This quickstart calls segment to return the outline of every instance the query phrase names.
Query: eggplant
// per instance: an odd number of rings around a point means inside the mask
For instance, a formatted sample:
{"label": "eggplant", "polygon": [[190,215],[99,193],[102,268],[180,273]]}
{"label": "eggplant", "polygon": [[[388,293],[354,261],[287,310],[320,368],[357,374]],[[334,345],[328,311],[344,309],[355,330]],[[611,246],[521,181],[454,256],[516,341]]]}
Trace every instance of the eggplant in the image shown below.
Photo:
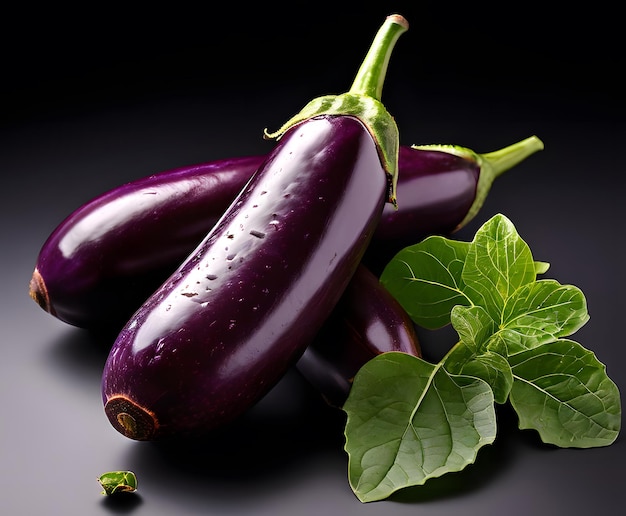
{"label": "eggplant", "polygon": [[432,235],[450,235],[467,225],[476,215],[482,207],[495,179],[533,154],[543,149],[543,142],[534,135],[506,147],[486,153],[480,154],[464,146],[434,144],[399,148],[399,169],[397,199],[398,209],[386,204],[372,243],[365,258],[370,268],[379,273],[393,256],[402,249]]}
{"label": "eggplant", "polygon": [[[29,288],[30,296],[46,311],[66,323],[85,328],[120,328],[141,304],[193,250],[212,227],[265,159],[265,154],[212,161],[161,172],[122,185],[106,192],[79,207],[57,226],[44,243],[38,255]],[[416,243],[430,234],[447,235],[459,229],[472,219],[481,207],[495,177],[542,148],[543,143],[533,136],[502,149],[484,154],[478,154],[469,149],[453,145],[400,146],[398,159],[397,208],[387,203],[364,258],[372,270],[373,263],[384,264],[403,247]]]}
{"label": "eggplant", "polygon": [[265,156],[246,156],[179,168],[139,179],[106,192],[72,212],[50,235],[40,250],[30,283],[29,294],[43,309],[62,321],[83,328],[119,328],[193,250],[206,234],[216,223],[262,162]]}
{"label": "eggplant", "polygon": [[348,93],[314,99],[275,133],[265,135],[280,140],[224,214],[177,270],[142,304],[120,332],[109,353],[102,376],[102,395],[104,410],[113,427],[129,439],[148,440],[207,432],[233,421],[263,397],[300,358],[334,308],[356,270],[380,218],[385,202],[395,202],[399,135],[395,122],[379,100],[390,55],[397,39],[409,27],[404,17],[392,14],[380,28]]}
{"label": "eggplant", "polygon": [[349,284],[340,300],[311,345],[306,350],[296,364],[296,369],[322,396],[329,405],[338,408],[342,407],[349,393],[354,377],[360,368],[377,355],[392,351],[403,352],[421,358],[421,350],[413,322],[407,313],[399,303],[368,268],[361,264]]}

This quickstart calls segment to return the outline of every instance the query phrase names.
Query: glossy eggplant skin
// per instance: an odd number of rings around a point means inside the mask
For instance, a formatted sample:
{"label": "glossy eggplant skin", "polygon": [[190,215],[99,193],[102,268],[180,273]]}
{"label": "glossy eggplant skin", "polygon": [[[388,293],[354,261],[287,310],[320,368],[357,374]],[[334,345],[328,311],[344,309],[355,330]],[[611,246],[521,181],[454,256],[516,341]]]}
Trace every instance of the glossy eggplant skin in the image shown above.
{"label": "glossy eggplant skin", "polygon": [[347,398],[355,375],[362,366],[382,352],[397,351],[420,357],[421,351],[413,322],[395,298],[388,292],[375,275],[364,266],[360,265],[339,302],[319,333],[297,363],[296,368],[302,375],[323,397],[329,405],[340,408]]}
{"label": "glossy eggplant skin", "polygon": [[132,316],[115,341],[105,365],[102,382],[102,395],[106,413],[112,425],[122,434],[135,440],[153,440],[176,435],[203,433],[232,421],[267,393],[304,352],[334,308],[358,266],[381,215],[388,193],[388,178],[371,135],[360,121],[350,116],[317,116],[289,129],[215,227],[181,265]]}
{"label": "glossy eggplant skin", "polygon": [[472,207],[476,198],[481,168],[478,162],[470,158],[436,150],[420,150],[407,147],[399,147],[399,173],[397,193],[397,209],[387,203],[371,244],[363,260],[376,275],[381,273],[386,264],[404,247],[415,244],[430,235],[448,235],[459,229],[466,216]]}
{"label": "glossy eggplant skin", "polygon": [[108,191],[77,209],[58,225],[45,242],[38,256],[30,287],[31,296],[47,311],[59,319],[75,326],[91,328],[117,325],[118,329],[142,303],[172,272],[195,247],[217,221],[262,162],[265,156],[249,156],[183,167],[139,179]]}
{"label": "glossy eggplant skin", "polygon": [[400,146],[399,153],[400,169],[397,194],[398,210],[390,205],[385,206],[381,220],[374,237],[377,247],[388,247],[395,254],[404,247],[414,244],[428,235],[453,233],[466,216],[475,200],[480,173],[480,166],[477,161],[450,153],[437,150],[423,150]]}
{"label": "glossy eggplant skin", "polygon": [[[56,227],[40,250],[30,288],[31,295],[45,310],[66,323],[85,328],[121,327],[141,304],[189,254],[215,224],[232,201],[267,156],[257,155],[215,161],[166,171],[130,182],[108,191],[78,208]],[[406,245],[413,244],[430,234],[448,234],[458,227],[475,199],[479,170],[477,161],[446,152],[399,146],[399,175],[397,187],[398,209],[387,203],[366,256],[369,262],[383,263]]]}

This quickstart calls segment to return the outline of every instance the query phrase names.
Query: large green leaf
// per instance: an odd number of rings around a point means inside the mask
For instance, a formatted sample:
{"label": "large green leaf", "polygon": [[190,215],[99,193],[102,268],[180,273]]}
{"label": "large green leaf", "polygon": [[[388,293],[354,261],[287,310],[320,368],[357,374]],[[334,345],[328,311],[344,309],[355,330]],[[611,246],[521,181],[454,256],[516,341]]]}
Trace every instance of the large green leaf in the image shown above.
{"label": "large green leaf", "polygon": [[370,360],[357,374],[347,400],[343,408],[347,415],[345,448],[349,458],[349,479],[353,490],[361,501],[366,502],[384,499],[399,489],[422,484],[428,479],[459,470],[474,462],[479,448],[492,442],[496,435],[496,423],[493,394],[488,384],[478,378],[450,375],[441,367],[430,364],[419,358],[398,352],[389,352]]}
{"label": "large green leaf", "polygon": [[574,341],[563,339],[528,350],[509,357],[514,377],[510,400],[520,419],[520,429],[536,429],[544,442],[563,447],[575,447],[584,448],[610,445],[616,438],[621,426],[621,403],[618,388],[608,377],[604,365],[598,361],[594,354]]}
{"label": "large green leaf", "polygon": [[471,299],[474,304],[481,306],[491,315],[494,320],[498,321],[507,299],[521,286],[534,282],[536,278],[536,265],[529,247],[520,237],[512,223],[505,217],[501,215],[492,218],[478,230],[468,252],[463,270],[462,279],[465,285],[464,293]]}
{"label": "large green leaf", "polygon": [[469,243],[450,240],[437,236],[432,236],[415,245],[403,249],[392,259],[381,274],[380,281],[400,303],[415,322],[425,328],[432,329],[440,328],[450,323],[450,312],[455,305],[469,305],[470,303],[463,291],[462,271],[466,257],[470,247]]}
{"label": "large green leaf", "polygon": [[572,334],[585,324],[589,319],[585,297],[579,288],[569,285],[562,285],[556,281],[546,279],[537,281],[523,286],[515,292],[505,304],[502,315],[501,328],[505,330],[508,354],[511,355]]}

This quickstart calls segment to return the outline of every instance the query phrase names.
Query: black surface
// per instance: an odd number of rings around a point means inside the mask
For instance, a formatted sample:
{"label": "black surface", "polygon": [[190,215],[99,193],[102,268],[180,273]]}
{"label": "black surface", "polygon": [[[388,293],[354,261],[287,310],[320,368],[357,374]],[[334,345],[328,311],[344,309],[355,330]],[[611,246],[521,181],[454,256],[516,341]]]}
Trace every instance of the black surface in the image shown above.
{"label": "black surface", "polygon": [[[475,465],[373,504],[361,504],[350,491],[342,449],[342,414],[326,407],[298,376],[290,375],[242,421],[210,442],[186,442],[176,446],[131,442],[115,432],[104,417],[99,394],[100,372],[112,337],[65,326],[40,310],[27,295],[28,283],[40,245],[59,222],[75,208],[106,189],[153,172],[222,157],[263,152],[270,147],[261,137],[263,128],[275,129],[312,97],[346,90],[376,29],[389,12],[404,13],[412,27],[397,43],[382,98],[397,118],[403,143],[455,143],[486,153],[536,133],[546,148],[497,180],[481,213],[457,238],[470,239],[481,224],[497,212],[509,216],[538,259],[551,262],[549,277],[579,286],[586,295],[592,320],[573,337],[595,353],[619,387],[626,385],[623,327],[626,243],[623,236],[625,111],[621,73],[625,64],[615,15],[601,1],[585,11],[564,11],[542,3],[521,5],[499,11],[461,2],[426,2],[406,8],[398,3],[354,11],[340,5],[316,5],[296,11],[260,4],[251,11],[235,5],[236,12],[199,5],[190,9],[181,3],[148,11],[111,10],[109,3],[86,13],[49,4],[48,10],[11,8],[4,14],[8,29],[2,33],[3,71],[0,128],[0,232],[2,266],[0,392],[2,397],[0,513],[9,515],[163,514],[426,514],[590,514],[624,506],[624,437],[610,447],[584,450],[558,449],[541,444],[534,433],[517,431],[514,414],[502,409],[497,442],[480,451]],[[139,492],[120,499],[101,497],[97,476],[111,469],[133,469],[139,477]]]}

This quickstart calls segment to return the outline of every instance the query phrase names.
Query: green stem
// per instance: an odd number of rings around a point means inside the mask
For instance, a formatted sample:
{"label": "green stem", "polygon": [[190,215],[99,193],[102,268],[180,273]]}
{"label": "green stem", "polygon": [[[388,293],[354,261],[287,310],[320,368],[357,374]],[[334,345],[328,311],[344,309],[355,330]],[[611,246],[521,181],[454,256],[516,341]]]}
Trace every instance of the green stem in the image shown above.
{"label": "green stem", "polygon": [[317,116],[352,116],[358,118],[365,126],[370,133],[378,149],[383,168],[388,177],[388,201],[395,205],[398,164],[399,135],[395,120],[387,111],[380,99],[390,57],[396,42],[401,34],[408,30],[408,22],[403,16],[396,14],[387,17],[378,31],[359,69],[350,90],[340,95],[326,95],[315,98],[306,104],[299,113],[292,117],[275,132],[264,131],[264,139],[278,139],[295,125]]}
{"label": "green stem", "polygon": [[400,35],[408,30],[408,23],[406,19],[400,15],[396,14],[387,17],[385,21],[378,31],[366,56],[364,59],[349,91],[350,93],[364,95],[380,100],[382,95],[383,86],[391,54],[396,43]]}
{"label": "green stem", "polygon": [[475,161],[479,167],[479,174],[475,198],[473,203],[465,217],[457,227],[457,230],[463,227],[472,220],[482,207],[495,179],[503,173],[521,162],[531,155],[544,148],[543,142],[536,136],[532,136],[501,149],[487,153],[479,154],[470,149],[454,145],[412,145],[414,149],[441,151],[457,155],[462,158]]}
{"label": "green stem", "polygon": [[445,364],[448,359],[455,351],[458,348],[462,345],[462,341],[459,340],[456,344],[451,347],[441,359],[438,364],[442,367],[446,368],[445,367]]}
{"label": "green stem", "polygon": [[480,155],[481,175],[486,174],[490,176],[490,182],[507,170],[518,164],[525,159],[536,152],[544,148],[543,142],[537,136],[532,136],[519,142],[498,150]]}
{"label": "green stem", "polygon": [[501,149],[487,153],[477,155],[477,160],[480,167],[480,172],[476,195],[474,202],[465,218],[458,227],[462,227],[472,220],[482,207],[495,179],[503,173],[524,160],[529,156],[544,148],[543,142],[534,135],[521,141]]}

